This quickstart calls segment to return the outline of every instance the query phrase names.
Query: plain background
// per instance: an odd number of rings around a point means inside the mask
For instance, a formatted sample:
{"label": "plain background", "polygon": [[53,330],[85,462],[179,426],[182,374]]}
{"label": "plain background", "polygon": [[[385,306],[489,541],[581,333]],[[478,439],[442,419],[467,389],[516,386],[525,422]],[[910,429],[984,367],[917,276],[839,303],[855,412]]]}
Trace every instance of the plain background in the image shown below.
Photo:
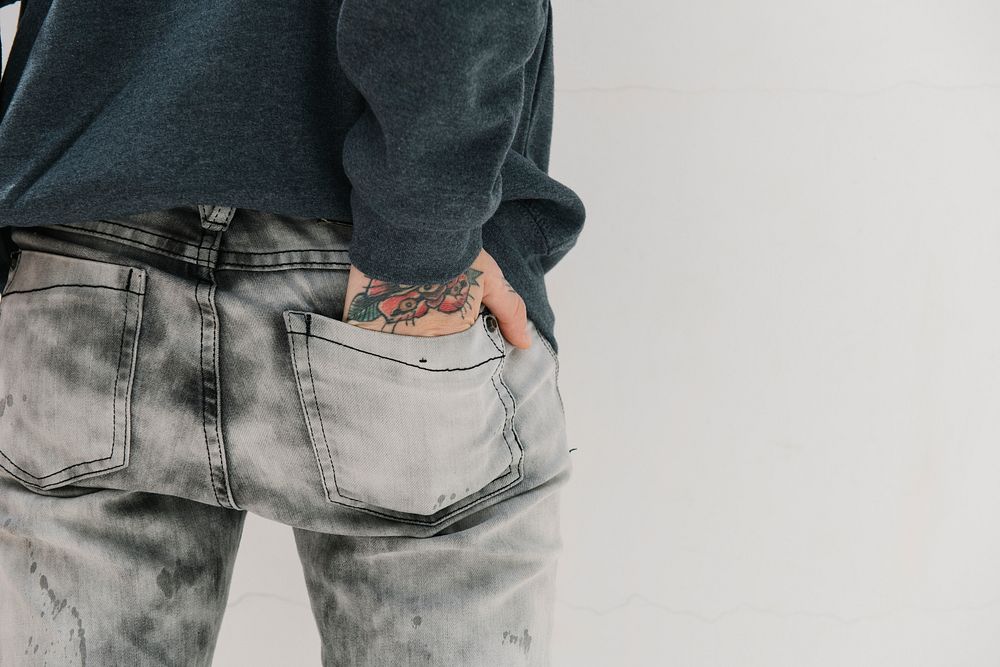
{"label": "plain background", "polygon": [[[556,99],[551,173],[582,195],[589,220],[578,245],[550,275],[575,470],[564,496],[564,540],[553,664],[718,667],[994,667],[1000,664],[1000,52],[1000,4],[990,0],[735,0],[667,1],[555,0]],[[250,518],[216,655],[216,665],[319,664],[318,638],[288,529]],[[0,14],[8,46],[17,6]]]}

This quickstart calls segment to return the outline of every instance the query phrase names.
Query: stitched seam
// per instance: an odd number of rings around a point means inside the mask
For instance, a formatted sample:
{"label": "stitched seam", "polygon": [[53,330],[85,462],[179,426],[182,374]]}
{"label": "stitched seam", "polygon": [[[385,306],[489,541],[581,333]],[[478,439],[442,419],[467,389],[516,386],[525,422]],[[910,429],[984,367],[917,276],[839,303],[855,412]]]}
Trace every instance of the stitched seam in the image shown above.
{"label": "stitched seam", "polygon": [[201,227],[203,230],[218,231],[224,231],[228,226],[235,214],[236,208],[231,206],[219,205],[199,204],[198,209]]}
{"label": "stitched seam", "polygon": [[322,248],[297,248],[292,249],[265,251],[249,251],[227,250],[228,254],[249,255],[271,255],[295,252],[348,252],[350,248],[334,248],[330,249]]}
{"label": "stitched seam", "polygon": [[237,504],[233,495],[228,473],[228,464],[223,446],[221,430],[221,393],[220,372],[218,360],[219,334],[219,319],[214,297],[217,288],[214,278],[209,290],[209,301],[213,314],[213,383],[215,390],[215,404],[216,408],[214,419],[217,442],[219,453],[222,478],[228,501],[232,508],[237,510],[241,509]]}
{"label": "stitched seam", "polygon": [[[369,506],[377,506],[377,502],[351,496],[341,490],[336,481],[336,467],[325,431],[322,415],[315,389],[315,385],[312,373],[311,360],[309,370],[313,385],[313,395],[316,400],[316,411],[319,416],[325,444],[330,462],[331,472],[338,496],[347,499],[353,500],[359,503],[363,503]],[[511,455],[511,463],[508,465],[507,470],[483,485],[484,487],[492,483],[501,478],[512,469],[513,455],[509,442],[506,437],[506,433],[503,433],[504,440]],[[500,398],[500,394],[492,375],[491,377],[494,388]],[[506,425],[506,407],[501,397],[501,403],[504,407],[505,414],[504,425]],[[308,352],[309,346],[307,337],[307,360],[312,359]],[[458,511],[463,508],[459,507],[452,511]],[[406,513],[401,510],[393,510],[386,508],[395,511]],[[455,502],[462,502],[460,500]]]}
{"label": "stitched seam", "polygon": [[[296,350],[296,345],[293,338],[289,338],[289,342],[292,356],[293,370],[295,374],[295,379],[303,409],[305,416],[305,420],[323,486],[325,495],[329,501],[335,502],[331,495],[330,489],[327,484],[323,464],[320,458],[315,432],[313,428],[313,424],[312,419],[308,412],[307,401],[304,394],[303,385],[300,375],[300,365],[297,359]],[[315,388],[313,388],[313,396],[315,399]]]}
{"label": "stitched seam", "polygon": [[225,208],[215,205],[206,206],[207,212],[202,214],[201,225],[202,229],[206,229],[212,231],[219,231],[223,229],[225,225],[224,220],[217,215]]}
{"label": "stitched seam", "polygon": [[419,519],[407,518],[414,516],[420,516],[413,513],[392,510],[388,511],[380,511],[371,506],[363,506],[339,501],[329,496],[329,490],[326,486],[328,492],[327,496],[330,502],[355,510],[365,512],[383,518],[391,519],[396,522],[427,526],[432,526],[440,523],[460,512],[467,510],[508,489],[523,479],[523,470],[519,465],[518,475],[508,483],[480,497],[472,499],[464,505],[460,505],[435,520],[424,517]]}
{"label": "stitched seam", "polygon": [[[212,340],[213,380],[215,412],[213,416],[219,460],[221,477],[221,482],[226,493],[228,503],[232,509],[239,509],[233,497],[228,475],[228,467],[225,452],[223,448],[221,429],[221,404],[220,377],[218,359],[219,320],[214,298],[216,291],[216,284],[213,276],[208,283],[208,304],[211,309],[213,335]],[[214,271],[209,265],[209,272]]]}
{"label": "stitched seam", "polygon": [[415,514],[400,511],[384,512],[368,507],[332,500],[333,503],[356,510],[361,511],[383,518],[391,519],[396,522],[425,526],[431,526],[436,525],[459,513],[467,510],[506,490],[521,480],[518,476],[509,483],[487,494],[472,500],[466,504],[456,507],[446,514],[435,520],[406,518]]}
{"label": "stitched seam", "polygon": [[236,266],[229,266],[224,263],[215,265],[216,273],[224,271],[245,272],[261,273],[266,272],[278,272],[298,268],[320,271],[339,272],[347,271],[349,265],[319,265],[314,267],[309,265],[295,264],[288,267],[283,266],[279,267],[274,267],[264,264],[258,265]]}
{"label": "stitched seam", "polygon": [[[496,372],[491,377],[491,382],[504,410],[504,423],[502,429],[502,437],[510,455],[510,462],[508,465],[508,470],[512,469],[514,458],[514,453],[510,443],[507,437],[507,433],[508,413],[506,403],[503,399],[496,381],[499,373],[499,369],[503,366],[505,359],[504,357],[500,363]],[[504,475],[500,475],[497,479]]]}
{"label": "stitched seam", "polygon": [[[81,233],[99,236],[107,237],[118,242],[133,244],[145,247],[162,254],[168,256],[181,259],[191,260],[193,258],[188,255],[177,253],[152,244],[128,237],[120,236],[106,232],[83,228],[68,224],[63,224],[59,226],[74,229]],[[156,235],[166,239],[169,239],[198,250],[198,257],[195,261],[200,264],[200,246],[195,246],[184,241],[180,241],[171,237]]]}
{"label": "stitched seam", "polygon": [[[521,462],[518,467],[518,475],[508,483],[480,497],[471,500],[463,505],[459,505],[435,520],[427,518],[407,518],[420,515],[395,510],[381,511],[374,508],[373,503],[365,506],[342,502],[333,497],[325,476],[316,445],[315,432],[312,427],[311,417],[306,413],[307,427],[313,442],[314,455],[320,468],[320,473],[326,495],[331,503],[402,523],[417,525],[430,526],[438,524],[459,513],[467,510],[506,490],[518,482],[523,478],[523,448]],[[307,359],[313,391],[312,395],[317,407],[317,413],[323,426],[314,380],[308,348],[308,337],[321,337],[294,331],[286,327],[287,333],[307,336]],[[294,339],[290,339],[293,363],[296,370],[296,380],[302,398],[302,385],[298,375],[299,363],[296,356]],[[504,409],[505,419],[505,426],[507,419],[507,408],[495,380],[495,371],[491,381]],[[508,470],[487,484],[491,484],[513,472],[513,465],[509,465]],[[331,471],[334,475],[332,453],[326,440],[324,427],[324,441],[327,446],[327,452],[331,462]],[[506,435],[506,427],[503,431],[504,441],[513,459],[513,450]],[[357,500],[345,495],[342,498],[354,500],[359,503],[366,503],[366,501]],[[520,447],[520,443],[511,423],[511,430]],[[496,342],[490,337],[491,343],[496,347]],[[485,319],[482,324],[485,330]]]}
{"label": "stitched seam", "polygon": [[[118,385],[121,372],[121,362],[123,355],[127,322],[127,315],[128,297],[126,294],[124,308],[126,321],[123,321],[120,343],[119,355],[114,385],[112,402],[113,424],[112,442],[111,451],[108,458],[111,458],[114,454],[115,445],[117,438]],[[132,270],[130,269],[128,277],[128,283],[131,283]]]}
{"label": "stitched seam", "polygon": [[[113,420],[112,451],[107,457],[76,463],[46,475],[38,476],[19,466],[4,453],[4,457],[17,469],[36,480],[44,480],[77,467],[109,460],[114,456],[114,452],[117,432],[116,426],[117,404],[117,391],[118,383],[121,372],[121,364],[125,342],[125,335],[128,324],[128,296],[125,296],[124,312],[118,364],[116,371],[113,399]],[[71,481],[91,472],[104,472],[96,470],[86,470],[77,475],[72,475],[53,484],[60,484]],[[53,485],[39,486],[39,488],[46,488]]]}
{"label": "stitched seam", "polygon": [[221,262],[220,264],[230,267],[269,267],[280,266],[303,265],[309,264],[324,265],[350,266],[350,262],[332,261],[314,261],[305,260],[301,261],[284,262],[263,264],[232,262]]}
{"label": "stitched seam", "polygon": [[[407,517],[420,516],[413,513],[394,510],[382,511],[375,509],[373,505],[364,506],[339,501],[329,496],[329,488],[327,487],[327,497],[332,503],[398,522],[417,525],[430,526],[438,524],[459,513],[470,509],[496,495],[500,494],[519,482],[523,477],[523,463],[518,468],[517,476],[508,483],[482,496],[473,499],[463,505],[459,505],[437,519],[431,520],[425,517],[418,519]],[[505,475],[513,473],[512,468],[501,476],[491,481],[491,484]],[[470,493],[470,497],[475,495]]]}
{"label": "stitched seam", "polygon": [[490,334],[489,330],[486,326],[486,318],[484,317],[482,321],[481,325],[486,333],[487,337],[491,343],[500,355],[503,356],[505,355],[504,351],[498,346],[496,342]]}
{"label": "stitched seam", "polygon": [[[200,338],[199,353],[201,381],[201,404],[203,431],[208,459],[211,485],[217,502],[220,506],[225,507],[218,493],[215,476],[214,464],[212,459],[207,428],[207,418],[205,404],[206,397],[205,386],[204,351],[204,309],[200,299],[200,290],[202,282],[200,271],[197,277],[195,294],[200,316]],[[201,262],[201,251],[205,236],[203,235],[198,251],[198,262]]]}
{"label": "stitched seam", "polygon": [[[2,468],[15,479],[19,482],[27,486],[40,490],[46,490],[63,486],[69,486],[69,483],[86,478],[95,477],[116,471],[124,468],[128,465],[123,463],[91,471],[86,471],[65,480],[44,484],[39,484],[23,478],[15,474],[0,463],[0,468]],[[95,488],[90,492],[95,492],[101,489]],[[3,456],[4,459],[9,461],[9,457]]]}
{"label": "stitched seam", "polygon": [[307,334],[303,332],[291,331],[289,333],[320,339],[361,353],[413,367],[423,371],[432,372],[449,372],[469,370],[473,369],[502,357],[491,357],[474,365],[466,367],[449,368],[437,369],[424,367],[397,359],[354,347],[338,341],[314,334]]}
{"label": "stitched seam", "polygon": [[555,368],[555,375],[554,379],[556,387],[556,392],[560,402],[560,406],[564,414],[566,413],[565,406],[561,391],[559,379],[560,371],[560,366],[558,356],[555,356],[556,365]]}
{"label": "stitched seam", "polygon": [[[59,226],[77,230],[81,232],[108,237],[119,241],[138,244],[172,257],[191,260],[190,256],[174,252],[133,238],[117,235],[107,232],[89,229],[70,224],[64,224]],[[348,252],[348,249],[342,248],[327,249],[323,248],[308,248],[274,251],[239,251],[227,250],[226,254],[245,255],[276,255],[293,252]],[[159,234],[153,232],[106,220],[100,220],[100,222],[116,225],[185,245],[198,251],[197,263],[204,261],[200,257],[202,249],[212,250],[200,245],[196,245],[167,235]],[[350,262],[301,261],[303,262],[295,262],[264,264],[241,263],[235,262],[223,262],[228,266],[281,266],[297,264],[326,264],[350,266]]]}
{"label": "stitched seam", "polygon": [[[514,394],[506,383],[502,372],[504,367],[507,355],[505,353],[504,358],[497,371],[497,376],[510,397],[512,405],[510,421],[510,429],[521,455],[518,464],[518,468],[519,474],[523,474],[525,451],[516,429],[515,420],[517,404]],[[500,348],[491,336],[490,339],[499,352]],[[505,441],[510,449],[510,444],[506,439],[506,431],[505,433]],[[513,449],[511,452],[513,458]]]}
{"label": "stitched seam", "polygon": [[141,294],[143,292],[137,292],[129,289],[112,287],[110,286],[73,283],[60,283],[44,287],[21,290],[13,290],[3,294],[4,297],[15,294],[30,293],[42,291],[59,287],[84,287],[129,292],[137,294]]}
{"label": "stitched seam", "polygon": [[[194,260],[198,265],[209,266],[208,260],[201,259],[201,249],[207,250],[209,256],[214,249],[201,246],[195,246],[168,236],[156,235],[197,249],[197,257],[193,258],[188,255],[177,253],[158,246],[134,239],[96,230],[86,229],[67,224],[60,226],[76,229],[82,233],[108,237],[120,242],[136,244],[170,257],[186,260]],[[232,266],[243,267],[261,267],[303,265],[308,264],[325,265],[350,266],[350,262],[332,261],[304,260],[302,261],[260,264],[235,262],[221,262],[217,268],[223,268]],[[304,250],[289,250],[265,252],[255,252],[225,251],[230,254],[249,254],[274,255],[289,252],[347,252],[342,249],[306,249]]]}
{"label": "stitched seam", "polygon": [[[514,435],[519,448],[522,452],[521,461],[519,465],[519,471],[523,462],[523,450],[514,430],[514,416],[516,413],[516,402],[511,391],[504,381],[502,374],[502,370],[505,364],[507,355],[501,349],[487,329],[487,334],[491,342],[497,350],[502,356],[501,362],[491,379],[503,406],[505,417],[503,431],[504,440],[511,455],[511,466],[513,465],[514,453],[506,433],[508,421],[506,403],[503,399],[498,387],[496,385],[496,379],[499,379],[501,384],[505,389],[510,397],[512,402],[512,410],[509,420],[511,431]],[[485,329],[485,319],[483,325]]]}
{"label": "stitched seam", "polygon": [[[122,441],[122,467],[127,466],[130,462],[132,442],[132,400],[135,383],[135,371],[138,365],[138,349],[145,301],[144,294],[136,294],[135,303],[135,313],[134,322],[131,330],[132,338],[129,348],[127,383],[125,387],[123,402],[124,407],[123,414],[125,425],[125,429]],[[140,269],[140,283],[145,290],[146,277],[147,273],[144,269]],[[131,284],[131,271],[128,282]]]}
{"label": "stitched seam", "polygon": [[[338,493],[340,493],[339,486],[336,482],[336,469],[327,437],[325,433],[325,428],[315,386],[315,381],[311,364],[311,355],[309,347],[309,338],[307,335],[306,340],[306,355],[313,396],[316,408],[316,413],[319,419],[324,444],[330,461],[331,473],[333,477],[333,481]],[[321,465],[321,475],[329,499],[331,492],[327,484]]]}
{"label": "stitched seam", "polygon": [[[497,372],[496,377],[507,392],[511,400],[512,406],[510,417],[510,429],[521,455],[518,463],[519,471],[523,469],[524,461],[524,450],[516,430],[515,419],[517,406],[515,396],[506,383],[502,373],[506,360],[506,355]],[[511,461],[513,465],[513,451],[506,437],[506,429],[503,436],[511,453]],[[505,417],[506,415],[506,406],[505,408]]]}
{"label": "stitched seam", "polygon": [[[160,233],[110,220],[100,219],[99,222],[125,228],[131,230],[183,244],[195,249],[199,249],[201,244],[197,244],[179,239],[172,236]],[[126,240],[136,241],[128,237],[120,237],[110,233],[98,230],[94,230],[79,226],[70,224],[61,225],[83,231],[103,234]]]}

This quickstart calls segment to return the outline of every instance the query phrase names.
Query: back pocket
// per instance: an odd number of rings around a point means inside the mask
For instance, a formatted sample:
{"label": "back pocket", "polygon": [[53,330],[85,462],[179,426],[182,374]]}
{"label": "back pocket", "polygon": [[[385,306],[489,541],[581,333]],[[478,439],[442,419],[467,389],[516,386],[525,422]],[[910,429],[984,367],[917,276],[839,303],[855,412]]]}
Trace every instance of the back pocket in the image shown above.
{"label": "back pocket", "polygon": [[494,496],[523,480],[521,447],[513,428],[514,399],[503,383],[501,370],[507,354],[493,315],[482,313],[470,329],[451,335],[424,337],[369,330],[316,313],[288,310],[283,313],[303,412],[328,501],[399,521],[433,525]]}
{"label": "back pocket", "polygon": [[128,466],[131,438],[130,400],[146,279],[145,269],[40,251],[21,249],[0,299],[0,468],[29,488],[49,489]]}

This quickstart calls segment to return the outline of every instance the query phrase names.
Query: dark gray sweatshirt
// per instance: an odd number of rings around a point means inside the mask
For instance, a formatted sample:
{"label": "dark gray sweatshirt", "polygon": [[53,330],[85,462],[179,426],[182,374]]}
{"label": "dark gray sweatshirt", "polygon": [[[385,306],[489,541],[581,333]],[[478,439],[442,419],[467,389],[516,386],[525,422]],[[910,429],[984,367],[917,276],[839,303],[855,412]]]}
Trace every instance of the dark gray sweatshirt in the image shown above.
{"label": "dark gray sweatshirt", "polygon": [[198,203],[224,205],[353,223],[351,260],[363,273],[385,280],[411,283],[444,281],[462,272],[485,246],[527,303],[529,317],[555,347],[554,320],[542,277],[574,245],[585,220],[584,204],[571,189],[548,175],[553,105],[552,10],[548,0],[296,0],[284,2],[233,0],[22,0],[18,28],[0,87],[0,246],[0,279],[6,274],[11,246],[5,227],[57,224]]}

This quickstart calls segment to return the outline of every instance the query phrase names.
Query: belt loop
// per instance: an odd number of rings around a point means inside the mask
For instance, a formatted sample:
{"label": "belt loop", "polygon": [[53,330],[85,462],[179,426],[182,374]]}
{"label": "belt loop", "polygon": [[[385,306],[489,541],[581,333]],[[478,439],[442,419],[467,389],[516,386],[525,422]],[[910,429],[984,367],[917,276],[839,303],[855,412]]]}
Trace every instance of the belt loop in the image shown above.
{"label": "belt loop", "polygon": [[202,228],[215,231],[223,231],[227,229],[235,213],[235,207],[199,204],[198,209],[200,214],[201,224]]}

